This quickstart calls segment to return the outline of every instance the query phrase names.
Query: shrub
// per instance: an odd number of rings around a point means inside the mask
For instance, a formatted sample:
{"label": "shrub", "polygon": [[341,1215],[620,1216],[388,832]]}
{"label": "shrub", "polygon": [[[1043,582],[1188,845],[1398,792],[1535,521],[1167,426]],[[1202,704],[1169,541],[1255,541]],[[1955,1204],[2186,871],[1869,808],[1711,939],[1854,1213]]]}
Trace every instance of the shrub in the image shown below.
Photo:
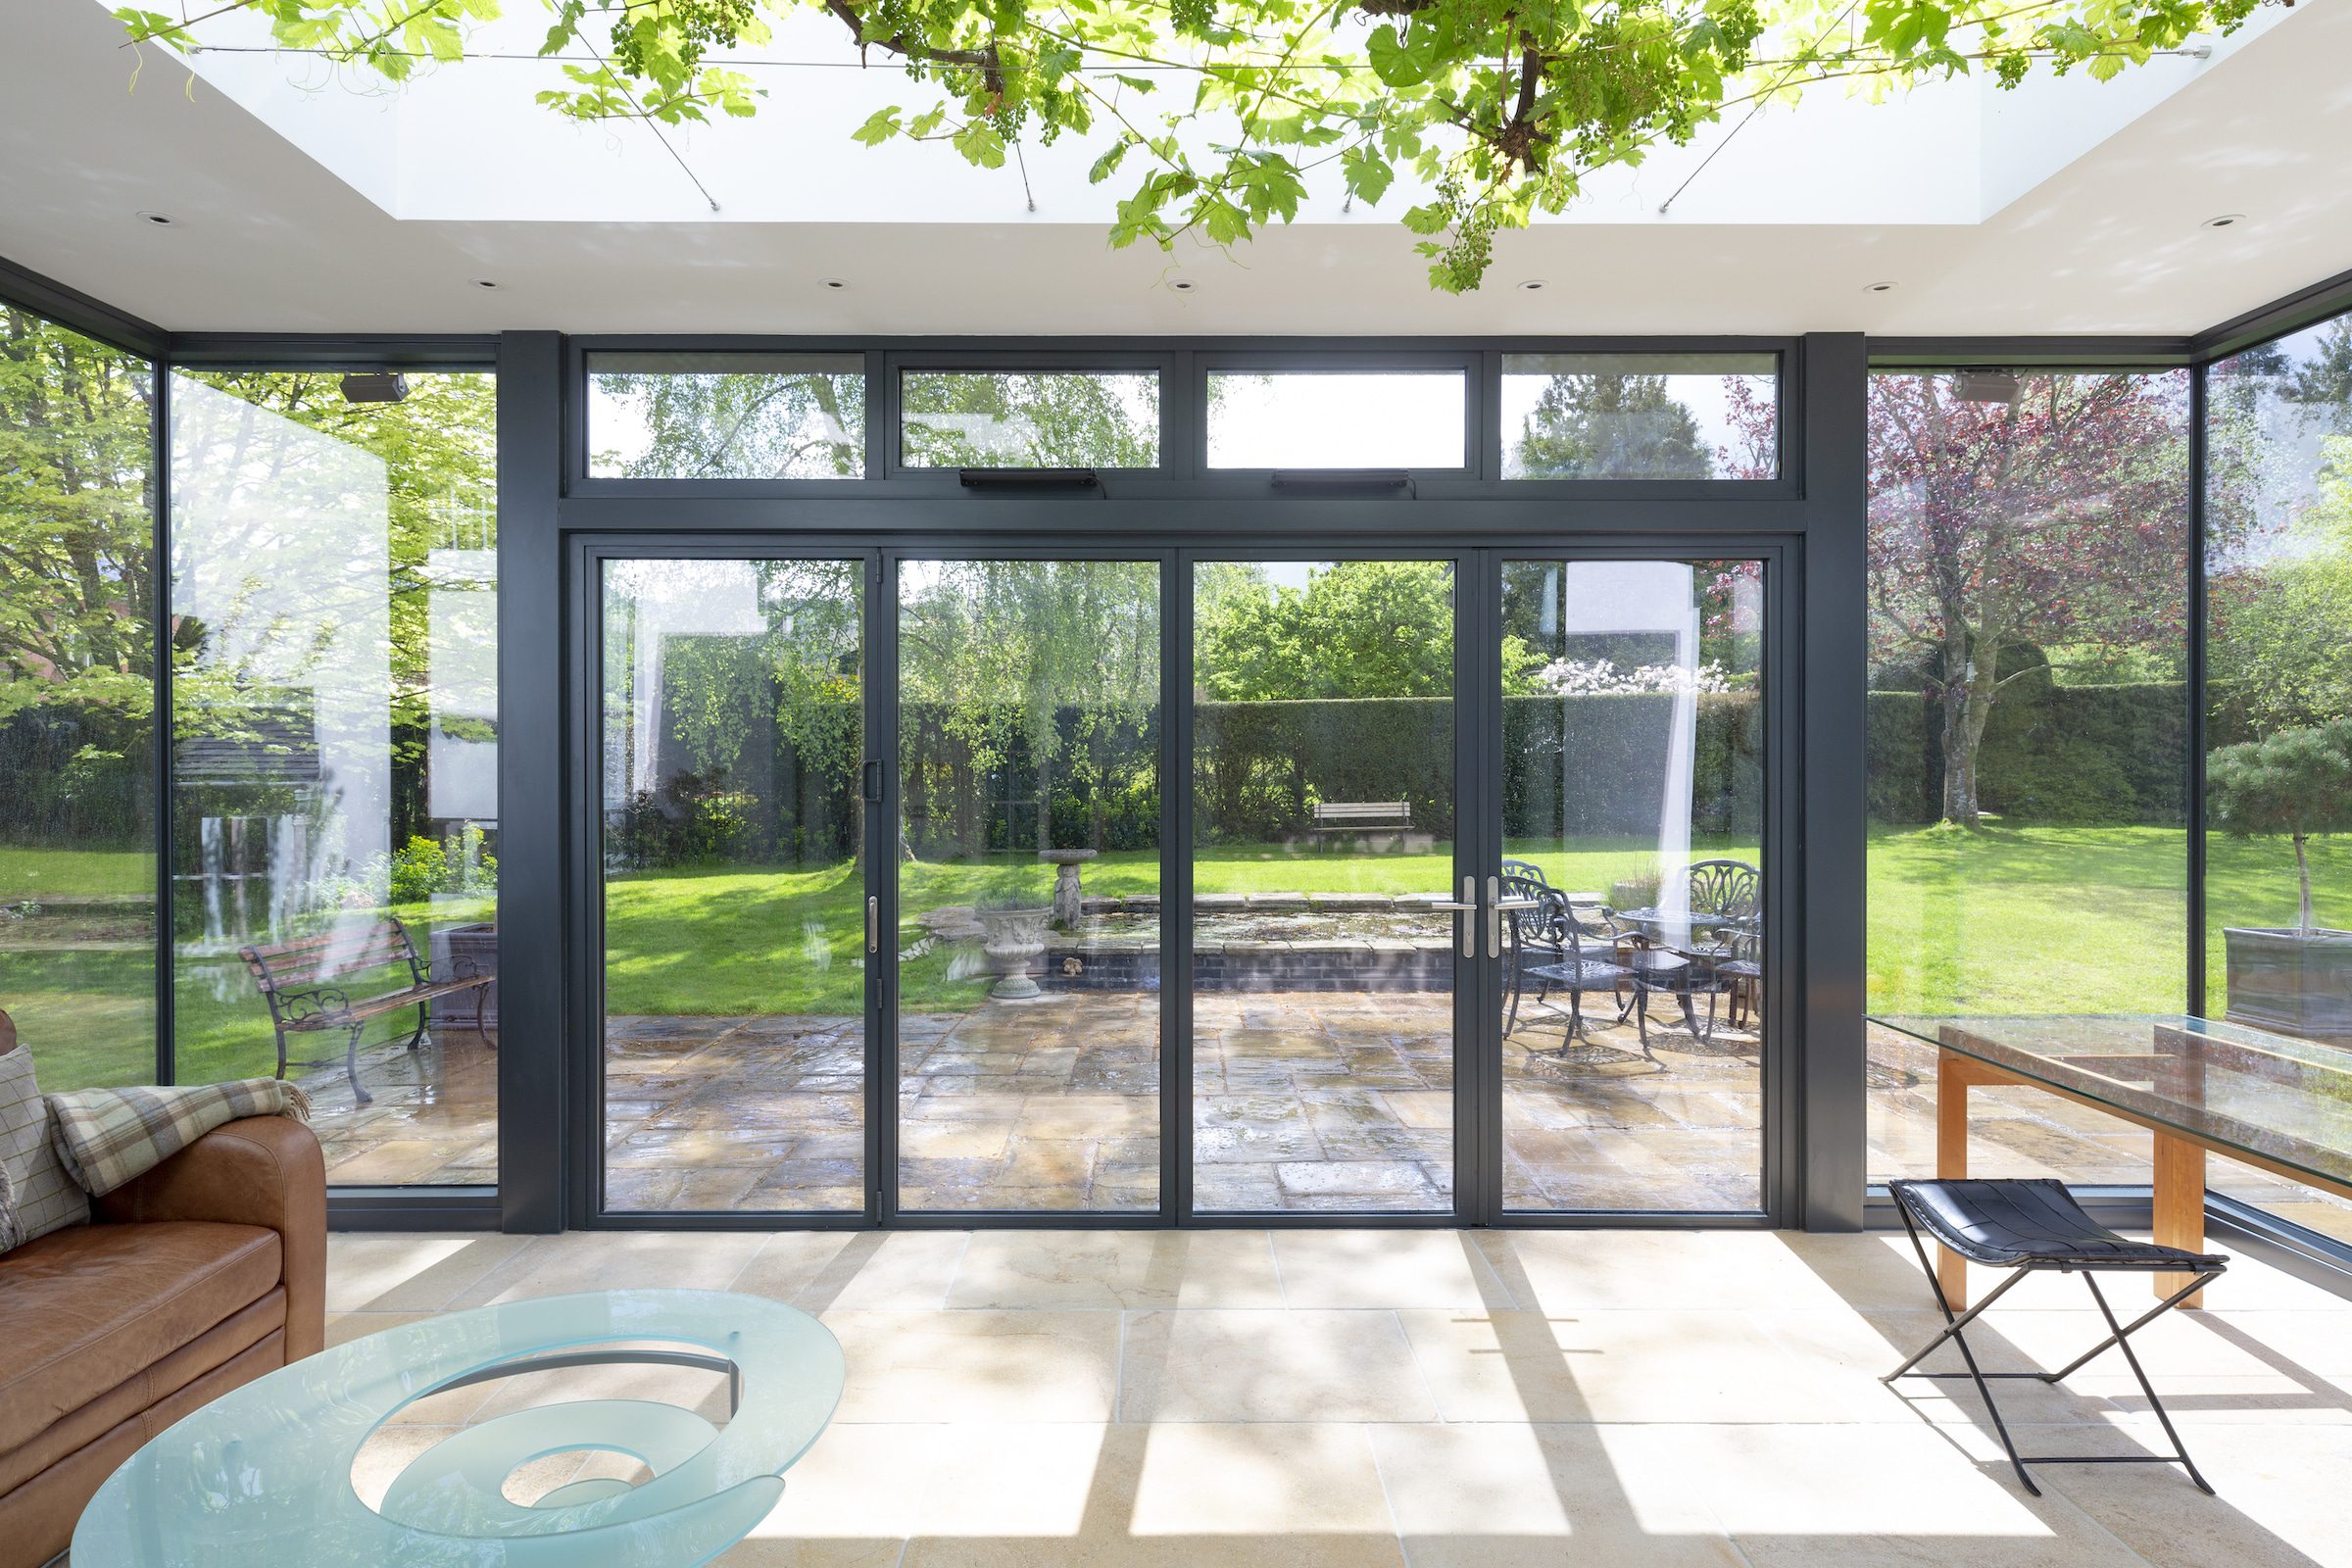
{"label": "shrub", "polygon": [[2212,824],[2234,836],[2285,833],[2291,837],[2300,882],[2300,929],[2309,933],[2314,918],[2306,842],[2310,835],[2352,831],[2352,717],[2324,724],[2287,730],[2261,740],[2227,747],[2210,755],[2207,771],[2207,802]]}

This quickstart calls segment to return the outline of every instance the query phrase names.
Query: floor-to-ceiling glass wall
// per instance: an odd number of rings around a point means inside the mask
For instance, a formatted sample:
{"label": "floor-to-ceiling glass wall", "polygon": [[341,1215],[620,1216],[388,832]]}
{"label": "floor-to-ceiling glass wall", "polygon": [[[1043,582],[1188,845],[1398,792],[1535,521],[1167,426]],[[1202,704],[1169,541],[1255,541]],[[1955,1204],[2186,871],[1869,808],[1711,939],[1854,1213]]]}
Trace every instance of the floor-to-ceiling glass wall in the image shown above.
{"label": "floor-to-ceiling glass wall", "polygon": [[[2352,1045],[2352,317],[2341,317],[2215,364],[2207,372],[2206,575],[2206,847],[2205,1014],[2331,1045]],[[2207,1168],[2211,1188],[2340,1240],[2352,1240],[2352,1202],[2226,1159]]]}
{"label": "floor-to-ceiling glass wall", "polygon": [[[1871,688],[1867,710],[1869,1012],[1936,1016],[2172,1012],[2186,1005],[2190,480],[2190,372],[2124,372],[1984,368],[1875,372],[1868,399]],[[2147,1134],[2034,1090],[1994,1088],[1972,1096],[1972,1168],[1978,1175],[2050,1177],[2085,1184],[2146,1185],[2152,1171]],[[1869,1175],[1873,1181],[1934,1174],[1936,1049],[1925,1042],[1874,1025],[1869,1034]]]}
{"label": "floor-to-ceiling glass wall", "polygon": [[1156,1211],[1160,1205],[1160,561],[912,559],[897,563],[899,821],[893,847],[900,919],[880,960],[897,965],[898,1205],[906,1211]]}
{"label": "floor-to-ceiling glass wall", "polygon": [[1462,901],[1455,872],[1455,564],[1445,560],[1200,561],[1193,574],[1193,1189],[1198,1211],[1397,1212],[1451,1209],[1455,1170],[1455,914],[1435,906]]}
{"label": "floor-to-ceiling glass wall", "polygon": [[867,1207],[865,1017],[869,964],[862,773],[865,677],[863,560],[861,559],[606,559],[601,567],[600,750],[605,1206],[612,1211],[861,1212]]}
{"label": "floor-to-ceiling glass wall", "polygon": [[[308,368],[174,369],[170,384],[172,785],[171,927],[175,948],[173,1045],[182,1083],[280,1072],[309,1090],[331,1184],[489,1185],[497,1180],[497,667],[496,378],[489,374]],[[394,1005],[383,999],[461,978],[478,982]]]}
{"label": "floor-to-ceiling glass wall", "polygon": [[1511,559],[1500,564],[1500,728],[1492,741],[1501,790],[1504,918],[1501,1039],[1502,1206],[1507,1210],[1754,1210],[1762,1207],[1765,952],[1763,563],[1755,560],[1609,560]]}
{"label": "floor-to-ceiling glass wall", "polygon": [[151,1081],[157,1072],[156,993],[154,408],[156,375],[151,362],[0,303],[0,1005],[14,1017],[46,1092]]}

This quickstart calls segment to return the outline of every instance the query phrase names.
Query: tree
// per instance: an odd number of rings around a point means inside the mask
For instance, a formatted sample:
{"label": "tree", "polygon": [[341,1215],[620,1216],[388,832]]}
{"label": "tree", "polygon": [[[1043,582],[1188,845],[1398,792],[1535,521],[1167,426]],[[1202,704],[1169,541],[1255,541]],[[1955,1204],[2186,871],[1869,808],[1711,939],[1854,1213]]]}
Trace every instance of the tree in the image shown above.
{"label": "tree", "polygon": [[[266,718],[313,701],[303,694],[327,670],[381,672],[385,709],[309,714],[317,724],[389,722],[391,841],[402,844],[428,824],[426,773],[432,732],[482,742],[496,738],[490,722],[456,711],[435,658],[450,659],[458,638],[495,638],[495,613],[433,620],[436,591],[488,590],[488,581],[444,579],[444,552],[488,552],[496,543],[496,380],[487,374],[411,372],[398,402],[353,402],[333,369],[175,370],[172,502],[175,518],[202,518],[202,539],[178,548],[173,640],[173,734],[270,743]],[[197,574],[219,580],[207,593],[214,618],[196,619],[188,585]],[[383,577],[354,572],[342,557],[380,559]]]}
{"label": "tree", "polygon": [[1665,376],[1633,374],[1562,374],[1550,378],[1526,420],[1516,449],[1521,472],[1530,477],[1604,478],[1661,476],[1703,478],[1713,476],[1714,466],[1690,411],[1670,394]]}
{"label": "tree", "polygon": [[155,564],[153,546],[153,372],[147,362],[11,307],[0,306],[0,834],[41,842],[69,835],[86,844],[131,838],[146,783],[153,712]]}
{"label": "tree", "polygon": [[2230,564],[2213,573],[2208,669],[2217,697],[2235,706],[2259,732],[2352,715],[2352,437],[2328,437],[2314,501],[2276,529],[2260,562]]}
{"label": "tree", "polygon": [[2207,802],[2212,823],[2234,836],[2286,832],[2291,838],[2299,876],[2299,930],[2308,936],[2313,927],[2313,901],[2306,841],[2312,834],[2352,832],[2352,717],[2299,729],[2215,751],[2208,760]]}
{"label": "tree", "polygon": [[[591,471],[633,477],[718,477],[809,478],[858,476],[863,449],[864,382],[861,367],[843,372],[704,371],[593,369],[591,395],[602,416],[594,424],[635,425],[628,450],[608,449],[591,457]],[[600,438],[616,433],[600,427]]]}
{"label": "tree", "polygon": [[[643,119],[669,124],[755,114],[765,91],[726,51],[769,44],[774,21],[815,11],[841,24],[844,47],[895,57],[931,103],[879,109],[854,134],[869,146],[900,136],[947,144],[976,168],[1002,168],[1015,144],[1074,136],[1101,150],[1092,174],[1099,183],[1135,165],[1110,236],[1116,246],[1197,233],[1221,246],[1296,216],[1311,172],[1335,170],[1352,199],[1375,204],[1403,176],[1420,198],[1403,217],[1439,289],[1475,289],[1489,267],[1495,232],[1564,209],[1594,170],[1639,164],[1655,146],[1685,144],[1728,113],[1835,81],[1881,98],[1915,83],[1980,71],[2013,87],[2038,64],[2106,79],[2200,34],[2230,33],[2265,0],[1606,0],[1591,9],[1525,0],[1123,0],[1036,9],[1018,0],[548,0],[554,17],[541,52],[591,60],[562,67],[566,82],[538,101],[578,121]],[[118,9],[129,39],[197,50],[226,13],[261,17],[281,45],[405,80],[420,63],[462,60],[467,24],[498,15],[496,0],[220,0],[189,15]]]}
{"label": "tree", "polygon": [[[1977,759],[1990,717],[2003,690],[2043,664],[2029,649],[2058,640],[2148,649],[2181,645],[2188,613],[2182,569],[2189,545],[2185,381],[2181,375],[2022,375],[2014,403],[1966,400],[1954,375],[1904,373],[1874,376],[1869,398],[1869,573],[1874,660],[1921,663],[1940,712],[1943,764],[1941,818],[1972,829],[1981,822]],[[2226,470],[2208,477],[2208,539],[2228,541],[2243,530],[2241,487]]]}
{"label": "tree", "polygon": [[[1159,567],[1151,562],[1002,561],[912,562],[901,569],[900,698],[902,713],[920,709],[937,713],[940,733],[954,746],[955,799],[968,802],[976,779],[995,775],[1036,805],[1034,843],[1009,824],[1005,848],[1057,848],[1054,809],[1056,778],[1088,785],[1093,805],[1087,829],[1093,848],[1104,847],[1106,794],[1156,710],[1159,692]],[[956,838],[964,854],[986,848],[985,826],[958,822]]]}

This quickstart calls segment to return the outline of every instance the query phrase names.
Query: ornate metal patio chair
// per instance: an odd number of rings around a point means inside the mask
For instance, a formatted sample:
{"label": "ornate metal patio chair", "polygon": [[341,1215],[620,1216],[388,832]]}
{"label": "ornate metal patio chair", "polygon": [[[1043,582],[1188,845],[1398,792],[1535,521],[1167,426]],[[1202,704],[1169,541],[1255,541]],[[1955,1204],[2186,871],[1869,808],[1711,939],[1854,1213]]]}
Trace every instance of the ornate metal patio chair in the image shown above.
{"label": "ornate metal patio chair", "polygon": [[[1566,993],[1570,1002],[1561,1046],[1545,1054],[1565,1058],[1581,1034],[1591,1043],[1622,1055],[1634,1054],[1607,1043],[1591,1041],[1583,1003],[1588,992],[1607,996],[1616,1005],[1614,1023],[1623,1024],[1641,991],[1635,972],[1606,956],[1611,933],[1605,928],[1588,928],[1562,893],[1507,875],[1501,881],[1506,899],[1533,898],[1535,906],[1505,911],[1510,997],[1504,1034],[1514,1033],[1525,984],[1531,979],[1537,984],[1536,1004],[1550,1006],[1549,994],[1554,988]],[[1641,1056],[1663,1068],[1648,1047],[1645,1019],[1638,1024]]]}
{"label": "ornate metal patio chair", "polygon": [[[2129,1240],[2099,1225],[2082,1210],[2062,1183],[2048,1179],[1892,1181],[1888,1186],[1946,1327],[1882,1381],[1889,1384],[1906,1377],[1938,1380],[1968,1378],[1974,1382],[2020,1481],[2031,1494],[2040,1494],[2026,1466],[2061,1463],[2180,1463],[2200,1491],[2214,1493],[2189,1456],[2129,1342],[2129,1337],[2225,1272],[2229,1258]],[[2174,1449],[2170,1454],[2022,1455],[2001,1417],[1988,1384],[1993,1380],[2031,1378],[2054,1385],[2112,1348],[2121,1350]],[[2057,1372],[1984,1372],[1965,1337],[1965,1330],[2029,1274],[2050,1271],[2082,1273],[2109,1332],[2106,1338]],[[1946,1248],[1974,1262],[2015,1270],[1973,1307],[1957,1315],[1946,1300],[1920,1231],[1925,1230]],[[2121,1325],[2094,1277],[2099,1272],[2189,1274],[2189,1282],[2128,1325]],[[1922,1372],[1913,1369],[1947,1340],[1958,1347],[1965,1371]]]}

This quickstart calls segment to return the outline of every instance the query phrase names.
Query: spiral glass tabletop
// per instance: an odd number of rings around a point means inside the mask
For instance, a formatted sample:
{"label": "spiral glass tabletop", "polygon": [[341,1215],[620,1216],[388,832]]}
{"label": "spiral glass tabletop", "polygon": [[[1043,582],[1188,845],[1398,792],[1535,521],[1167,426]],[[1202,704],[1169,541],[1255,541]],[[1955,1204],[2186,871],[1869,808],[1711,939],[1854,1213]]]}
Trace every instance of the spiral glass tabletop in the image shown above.
{"label": "spiral glass tabletop", "polygon": [[[713,1292],[632,1290],[533,1299],[438,1316],[335,1347],[237,1389],[156,1436],[107,1481],[85,1510],[73,1540],[74,1560],[119,1568],[172,1568],[299,1561],[314,1568],[672,1568],[705,1562],[747,1535],[778,1500],[785,1472],[823,1431],[844,1386],[845,1360],[833,1335],[808,1314],[767,1298]],[[466,1427],[413,1459],[372,1508],[353,1489],[353,1462],[367,1438],[410,1401],[458,1386],[564,1367],[624,1362],[670,1363],[728,1373],[733,1413],[722,1427],[682,1406],[633,1399],[591,1399],[528,1407]],[[525,1506],[504,1495],[506,1478],[535,1458],[575,1449],[605,1449],[639,1459],[653,1474],[640,1485],[610,1478],[571,1483]]]}

